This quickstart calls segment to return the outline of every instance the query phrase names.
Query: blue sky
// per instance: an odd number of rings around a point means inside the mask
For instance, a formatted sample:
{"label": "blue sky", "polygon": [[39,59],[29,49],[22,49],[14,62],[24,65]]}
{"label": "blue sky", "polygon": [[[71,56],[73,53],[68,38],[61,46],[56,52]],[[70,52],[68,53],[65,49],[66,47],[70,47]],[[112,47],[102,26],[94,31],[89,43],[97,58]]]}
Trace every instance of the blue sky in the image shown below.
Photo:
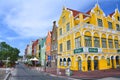
{"label": "blue sky", "polygon": [[[73,9],[83,12],[85,12],[89,10],[95,6],[95,3],[97,3],[97,0],[0,0],[0,42],[3,41],[4,41],[16,48],[20,49],[21,52],[20,55],[24,55],[24,52],[26,45],[30,43],[30,41],[32,41],[38,39],[38,38],[46,36],[48,31],[50,31],[52,28],[52,23],[54,20],[58,21],[59,17],[61,14],[63,6]],[[101,8],[102,8],[106,15],[107,15],[113,12],[117,6],[118,4],[118,8],[120,12],[120,0],[98,0],[98,2]]]}

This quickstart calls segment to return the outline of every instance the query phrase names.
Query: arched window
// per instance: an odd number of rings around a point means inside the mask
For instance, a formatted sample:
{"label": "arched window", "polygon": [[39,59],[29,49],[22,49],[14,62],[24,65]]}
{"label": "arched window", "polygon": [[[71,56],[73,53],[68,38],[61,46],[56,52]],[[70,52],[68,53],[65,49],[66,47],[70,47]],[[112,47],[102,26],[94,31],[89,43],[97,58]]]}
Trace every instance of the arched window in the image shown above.
{"label": "arched window", "polygon": [[71,59],[69,57],[67,60],[67,65],[70,66],[71,66]]}
{"label": "arched window", "polygon": [[60,66],[62,66],[62,59],[60,57]]}
{"label": "arched window", "polygon": [[64,60],[63,58],[64,66],[67,66],[65,57]]}

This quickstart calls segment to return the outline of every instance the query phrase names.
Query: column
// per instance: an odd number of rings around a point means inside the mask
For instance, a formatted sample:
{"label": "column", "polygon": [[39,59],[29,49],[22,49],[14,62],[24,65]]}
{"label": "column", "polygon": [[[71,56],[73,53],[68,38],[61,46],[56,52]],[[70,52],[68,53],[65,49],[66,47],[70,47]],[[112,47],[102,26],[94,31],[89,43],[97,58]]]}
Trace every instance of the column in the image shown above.
{"label": "column", "polygon": [[91,63],[91,70],[94,71],[94,60],[92,56]]}
{"label": "column", "polygon": [[81,46],[84,47],[85,47],[85,41],[83,33],[81,35]]}
{"label": "column", "polygon": [[115,46],[114,37],[114,35],[112,39],[113,43],[113,47],[115,50]]}
{"label": "column", "polygon": [[99,37],[100,43],[100,48],[102,48],[102,41],[101,36]]}
{"label": "column", "polygon": [[113,62],[114,67],[116,70],[116,59],[114,57]]}
{"label": "column", "polygon": [[106,42],[107,52],[108,53],[109,46],[108,39],[109,38],[106,38]]}
{"label": "column", "polygon": [[92,40],[92,47],[94,47],[94,36],[93,35],[91,36]]}

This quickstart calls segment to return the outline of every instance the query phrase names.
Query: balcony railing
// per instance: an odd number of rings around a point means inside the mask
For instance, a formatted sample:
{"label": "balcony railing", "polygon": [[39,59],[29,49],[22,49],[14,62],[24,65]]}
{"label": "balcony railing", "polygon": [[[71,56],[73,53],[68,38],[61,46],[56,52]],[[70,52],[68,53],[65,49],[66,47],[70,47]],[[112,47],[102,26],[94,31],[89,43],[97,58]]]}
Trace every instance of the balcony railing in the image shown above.
{"label": "balcony railing", "polygon": [[97,26],[90,24],[85,23],[81,23],[75,26],[71,29],[69,30],[71,31],[66,32],[59,37],[58,39],[62,38],[74,32],[76,32],[80,30],[80,28],[87,28],[88,29],[101,31],[115,34],[120,34],[120,31],[115,30],[106,28],[105,27]]}

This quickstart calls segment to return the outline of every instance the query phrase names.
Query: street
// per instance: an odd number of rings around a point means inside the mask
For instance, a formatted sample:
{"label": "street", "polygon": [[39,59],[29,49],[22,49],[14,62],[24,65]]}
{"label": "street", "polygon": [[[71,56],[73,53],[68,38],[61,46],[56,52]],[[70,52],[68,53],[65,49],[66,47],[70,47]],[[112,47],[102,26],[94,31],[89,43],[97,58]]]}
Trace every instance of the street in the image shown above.
{"label": "street", "polygon": [[11,74],[11,78],[10,76],[9,80],[66,80],[68,79],[58,77],[56,76],[51,76],[42,72],[36,71],[37,70],[32,70],[26,67],[24,64],[20,63],[19,65],[16,65],[16,68],[12,70]]}

